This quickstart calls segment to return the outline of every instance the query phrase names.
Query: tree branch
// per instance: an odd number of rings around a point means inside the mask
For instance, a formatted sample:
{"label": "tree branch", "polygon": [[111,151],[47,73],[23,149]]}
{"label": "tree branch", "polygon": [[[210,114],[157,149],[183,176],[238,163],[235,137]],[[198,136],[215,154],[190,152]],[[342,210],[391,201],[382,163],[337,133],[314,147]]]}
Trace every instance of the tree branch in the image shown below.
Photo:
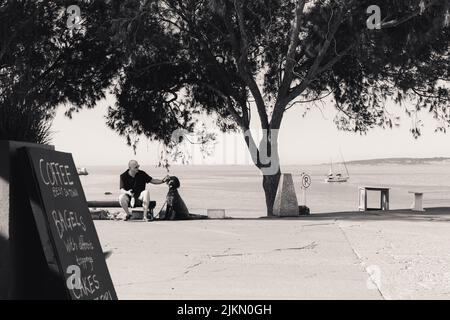
{"label": "tree branch", "polygon": [[[230,84],[227,73],[223,68],[214,55],[210,49],[208,39],[204,39],[204,35],[196,29],[196,25],[193,21],[189,19],[185,13],[177,9],[173,4],[169,4],[172,10],[177,14],[187,23],[189,30],[187,30],[178,25],[176,25],[179,29],[185,31],[189,36],[198,41],[204,47],[206,56],[210,63],[215,66],[215,69],[217,73],[219,82],[223,87],[227,89],[228,93],[227,94],[222,90],[220,90],[212,85],[202,82],[202,85],[206,86],[210,89],[223,96],[228,102],[228,109],[232,115],[235,119],[236,123],[241,127],[243,127],[245,123],[245,111],[246,105],[242,106],[243,117],[241,117],[233,106],[232,106],[230,97],[233,97],[235,101],[239,101],[240,97],[238,93]],[[165,21],[173,24],[172,20]]]}
{"label": "tree branch", "polygon": [[196,83],[205,87],[217,93],[224,98],[224,99],[228,101],[228,106],[227,108],[230,112],[239,126],[239,127],[243,128],[247,126],[243,118],[237,113],[236,109],[232,105],[230,97],[221,90],[218,88],[214,86],[209,83],[206,83],[202,81],[196,81]]}
{"label": "tree branch", "polygon": [[[285,108],[288,103],[293,100],[304,91],[313,80],[321,63],[327,52],[332,40],[340,25],[343,21],[343,17],[344,7],[339,12],[339,13],[334,20],[331,27],[328,31],[323,44],[320,49],[318,54],[315,59],[312,65],[308,71],[305,77],[301,82],[301,83],[292,89],[290,91],[286,96],[279,96],[275,105],[275,106],[270,126],[273,128],[279,128]],[[329,21],[333,18],[333,14],[332,14]]]}
{"label": "tree branch", "polygon": [[396,19],[384,22],[381,23],[381,28],[390,28],[395,27],[410,20],[420,14],[426,9],[430,7],[439,1],[440,0],[432,0],[427,3],[426,5],[423,1],[423,6],[421,7],[417,10],[401,18]]}
{"label": "tree branch", "polygon": [[439,100],[439,101],[444,100],[446,100],[442,98],[444,97],[433,95],[429,95],[422,93],[418,92],[421,91],[423,90],[420,90],[413,87],[410,89],[416,94],[419,96],[424,98],[435,99]]}
{"label": "tree branch", "polygon": [[356,46],[357,42],[354,42],[351,44],[345,49],[338,54],[336,56],[323,66],[321,67],[317,70],[316,75],[319,74],[320,74],[328,70],[335,64],[340,60]]}
{"label": "tree branch", "polygon": [[294,105],[299,104],[312,102],[316,101],[321,100],[327,97],[335,91],[335,89],[332,90],[323,96],[322,97],[316,96],[318,97],[308,100],[296,101],[292,103],[292,104],[285,108],[285,111],[293,107]]}
{"label": "tree branch", "polygon": [[[247,47],[243,49],[241,45],[239,45],[234,29],[230,20],[231,15],[229,11],[223,17],[225,25],[229,33],[234,53],[234,57],[237,63],[239,75],[248,87],[251,93],[255,100],[262,128],[268,128],[269,126],[268,118],[263,97],[259,88],[249,69],[248,64],[247,57],[243,50],[249,50],[248,49],[248,42],[245,44]],[[241,32],[246,33],[242,21],[240,25]],[[239,18],[240,14],[238,14],[238,21],[244,17]],[[239,5],[237,11],[241,10],[241,6],[240,8]],[[247,37],[241,34],[241,38]]]}
{"label": "tree branch", "polygon": [[249,45],[247,33],[245,29],[245,24],[243,15],[242,6],[237,4],[237,0],[234,0],[234,7],[236,11],[237,17],[241,38],[240,55],[239,59],[242,64],[246,64],[249,47]]}
{"label": "tree branch", "polygon": [[293,76],[293,70],[296,63],[295,59],[295,55],[299,42],[299,37],[305,3],[305,0],[298,0],[296,5],[294,21],[292,23],[290,33],[290,39],[288,49],[286,56],[286,62],[284,75],[282,80],[278,95],[278,99],[283,97],[287,94],[292,82]]}

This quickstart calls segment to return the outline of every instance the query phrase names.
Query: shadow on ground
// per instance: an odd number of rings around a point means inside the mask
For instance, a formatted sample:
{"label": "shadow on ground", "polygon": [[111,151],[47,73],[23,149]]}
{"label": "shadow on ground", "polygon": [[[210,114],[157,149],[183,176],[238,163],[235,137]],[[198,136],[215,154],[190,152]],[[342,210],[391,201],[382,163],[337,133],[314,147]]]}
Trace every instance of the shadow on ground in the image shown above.
{"label": "shadow on ground", "polygon": [[[289,218],[276,218],[274,219],[299,220],[328,220],[332,219],[339,220],[362,221],[367,221],[374,220],[378,221],[382,220],[391,221],[415,221],[419,222],[428,221],[441,221],[450,222],[450,208],[446,207],[435,207],[433,208],[426,208],[424,212],[414,211],[410,209],[405,209],[385,211],[367,211],[322,213],[318,213],[307,216]],[[265,218],[269,220],[274,218]]]}
{"label": "shadow on ground", "polygon": [[385,211],[366,211],[362,212],[358,211],[349,212],[315,213],[307,216],[291,217],[271,217],[249,218],[235,218],[229,217],[221,220],[275,220],[279,221],[302,220],[310,221],[331,220],[367,221],[413,221],[411,222],[435,221],[450,222],[450,207],[435,207],[431,208],[426,208],[424,212],[413,211],[410,209],[404,209]]}

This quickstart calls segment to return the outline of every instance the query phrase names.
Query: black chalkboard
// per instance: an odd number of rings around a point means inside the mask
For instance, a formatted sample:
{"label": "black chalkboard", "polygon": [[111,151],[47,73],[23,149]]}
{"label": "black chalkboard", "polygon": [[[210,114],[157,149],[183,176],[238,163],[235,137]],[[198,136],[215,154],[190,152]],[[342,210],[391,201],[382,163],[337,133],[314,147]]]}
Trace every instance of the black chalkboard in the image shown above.
{"label": "black chalkboard", "polygon": [[71,154],[49,150],[34,148],[22,148],[21,153],[24,169],[23,175],[40,238],[47,262],[52,272],[60,274],[58,278],[64,283],[66,298],[77,300],[113,300],[118,299],[110,276],[96,230],[90,214],[78,174]]}

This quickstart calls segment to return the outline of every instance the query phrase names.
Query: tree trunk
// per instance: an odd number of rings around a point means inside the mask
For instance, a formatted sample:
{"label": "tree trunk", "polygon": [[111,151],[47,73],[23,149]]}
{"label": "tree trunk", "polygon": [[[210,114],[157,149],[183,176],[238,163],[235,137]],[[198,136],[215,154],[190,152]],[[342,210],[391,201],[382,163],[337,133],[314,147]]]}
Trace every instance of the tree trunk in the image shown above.
{"label": "tree trunk", "polygon": [[263,187],[265,195],[267,211],[267,216],[273,216],[273,207],[276,195],[279,182],[281,174],[280,169],[276,174],[272,175],[263,175]]}
{"label": "tree trunk", "polygon": [[263,187],[266,200],[267,216],[273,216],[273,208],[279,181],[281,174],[278,150],[278,130],[273,129],[269,130],[263,129],[263,136],[257,148],[250,130],[246,130],[244,133],[245,140],[255,165],[261,172],[263,176]]}

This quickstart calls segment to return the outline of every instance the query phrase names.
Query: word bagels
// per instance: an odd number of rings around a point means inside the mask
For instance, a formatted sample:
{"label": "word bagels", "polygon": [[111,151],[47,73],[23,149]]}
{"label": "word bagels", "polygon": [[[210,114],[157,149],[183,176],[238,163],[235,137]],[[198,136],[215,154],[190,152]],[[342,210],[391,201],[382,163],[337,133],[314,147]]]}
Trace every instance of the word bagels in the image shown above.
{"label": "word bagels", "polygon": [[69,169],[69,165],[62,165],[58,163],[52,162],[46,162],[44,159],[40,159],[39,164],[41,177],[43,182],[47,185],[55,186],[66,186],[70,185],[71,186],[75,183],[71,179],[71,175],[68,169]]}

